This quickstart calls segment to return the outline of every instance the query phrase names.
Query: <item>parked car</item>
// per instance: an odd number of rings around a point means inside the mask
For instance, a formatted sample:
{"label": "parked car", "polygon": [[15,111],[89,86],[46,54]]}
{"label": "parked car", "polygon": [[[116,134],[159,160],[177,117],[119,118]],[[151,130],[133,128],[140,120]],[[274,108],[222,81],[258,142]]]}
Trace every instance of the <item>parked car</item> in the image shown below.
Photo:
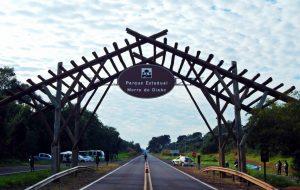
{"label": "parked car", "polygon": [[64,151],[66,152],[61,152],[60,154],[62,162],[64,163],[68,162],[67,161],[68,158],[70,163],[71,161],[72,157],[71,159],[72,153],[71,151]]}
{"label": "parked car", "polygon": [[105,156],[104,152],[101,150],[89,150],[88,153],[88,155],[94,158],[95,159],[97,154],[98,156],[99,154],[100,160],[104,160]]}
{"label": "parked car", "polygon": [[36,161],[43,160],[51,160],[52,158],[53,157],[49,154],[45,153],[39,153],[38,156],[34,156],[34,158]]}
{"label": "parked car", "polygon": [[94,160],[94,158],[90,156],[84,156],[82,155],[81,154],[82,158],[83,156],[87,163],[88,162],[93,162]]}
{"label": "parked car", "polygon": [[[70,151],[64,151],[66,152],[62,152],[60,153],[62,162],[65,163],[67,162],[67,158],[69,158],[69,162],[73,161],[72,160],[72,152]],[[94,161],[92,157],[88,156],[84,156],[80,154],[78,156],[78,161],[81,162],[87,162]]]}
{"label": "parked car", "polygon": [[88,162],[89,161],[88,158],[85,157],[81,155],[78,155],[78,161],[81,162]]}
{"label": "parked car", "polygon": [[189,166],[193,166],[195,165],[192,159],[188,157],[184,156],[180,156],[172,160],[172,164],[174,165]]}

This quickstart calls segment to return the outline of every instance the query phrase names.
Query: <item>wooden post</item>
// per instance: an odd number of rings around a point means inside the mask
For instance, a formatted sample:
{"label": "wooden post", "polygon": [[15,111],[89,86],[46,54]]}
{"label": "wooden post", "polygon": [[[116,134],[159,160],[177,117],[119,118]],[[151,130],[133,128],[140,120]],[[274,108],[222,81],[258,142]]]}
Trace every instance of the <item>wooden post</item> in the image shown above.
{"label": "wooden post", "polygon": [[[234,79],[233,82],[233,87],[234,95],[233,93],[234,101],[235,119],[236,140],[238,142],[236,142],[238,154],[238,167],[239,171],[244,172],[246,172],[246,160],[245,149],[244,145],[240,143],[242,138],[242,134],[241,117],[241,104],[239,94],[239,90],[238,81]],[[237,75],[237,66],[235,61],[233,61],[232,64],[233,67],[234,65],[234,69],[232,70],[233,74]]]}
{"label": "wooden post", "polygon": [[[61,107],[62,85],[62,81],[63,80],[59,79],[57,81],[57,89],[54,103],[55,111],[54,125],[53,136],[53,141],[51,145],[52,163],[51,167],[52,173],[58,173],[60,170],[60,135],[61,115]],[[57,71],[57,75],[59,75],[63,72],[61,70],[62,62],[59,62],[58,65]]]}
{"label": "wooden post", "polygon": [[[218,113],[217,112],[218,132],[218,143],[219,159],[219,166],[224,167],[225,167],[225,156],[224,147],[226,146],[222,146],[223,144],[223,130],[221,122],[221,119]],[[217,95],[216,98],[216,105],[219,112],[221,112],[220,107],[220,100]],[[216,90],[218,93],[218,86],[217,84],[215,88]],[[221,176],[222,178],[222,175]]]}
{"label": "wooden post", "polygon": [[[80,95],[77,99],[77,102],[75,106],[75,112],[74,135],[75,139],[74,143],[78,141],[79,141],[80,127],[80,104],[81,100],[80,99]],[[72,151],[72,167],[78,166],[78,159],[79,151],[78,144],[73,144]],[[78,91],[81,91],[82,89],[80,85],[78,87]]]}

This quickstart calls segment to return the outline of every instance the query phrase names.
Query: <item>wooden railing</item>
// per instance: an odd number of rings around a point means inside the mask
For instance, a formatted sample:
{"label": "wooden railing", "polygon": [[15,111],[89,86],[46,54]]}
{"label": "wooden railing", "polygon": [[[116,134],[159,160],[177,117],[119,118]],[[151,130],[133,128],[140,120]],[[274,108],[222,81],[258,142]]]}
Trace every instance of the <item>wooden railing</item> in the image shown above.
{"label": "wooden railing", "polygon": [[55,174],[35,184],[25,189],[26,190],[34,190],[39,189],[47,185],[53,181],[70,174],[74,172],[76,172],[80,170],[94,170],[90,167],[84,166],[77,166],[72,168],[71,168]]}
{"label": "wooden railing", "polygon": [[211,167],[207,167],[203,169],[202,168],[202,172],[207,172],[211,171],[213,172],[217,171],[223,173],[230,174],[232,175],[243,179],[264,189],[269,190],[276,190],[278,189],[269,184],[263,181],[256,178],[245,173],[241,172],[228,168],[213,166],[209,166]]}

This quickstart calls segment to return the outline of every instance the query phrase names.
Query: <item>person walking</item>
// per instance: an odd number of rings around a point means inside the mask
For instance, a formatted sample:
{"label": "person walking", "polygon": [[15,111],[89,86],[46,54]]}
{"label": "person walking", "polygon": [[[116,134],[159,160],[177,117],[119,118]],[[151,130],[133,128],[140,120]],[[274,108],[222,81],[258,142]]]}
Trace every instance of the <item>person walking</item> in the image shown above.
{"label": "person walking", "polygon": [[69,167],[70,167],[71,159],[70,160],[71,155],[66,155],[66,166]]}
{"label": "person walking", "polygon": [[229,162],[227,160],[225,163],[225,167],[228,168],[229,168]]}
{"label": "person walking", "polygon": [[30,171],[34,171],[34,157],[31,155],[29,158]]}
{"label": "person walking", "polygon": [[283,168],[284,166],[284,171],[286,176],[288,176],[288,168],[289,166],[287,161],[285,159],[284,163]]}
{"label": "person walking", "polygon": [[147,153],[145,151],[144,155],[145,163],[147,160]]}
{"label": "person walking", "polygon": [[238,169],[238,159],[236,159],[234,163],[235,168]]}
{"label": "person walking", "polygon": [[277,174],[280,175],[281,175],[282,166],[282,162],[279,160],[277,164]]}
{"label": "person walking", "polygon": [[106,165],[108,165],[110,158],[109,151],[105,151],[105,155],[104,158],[105,156]]}
{"label": "person walking", "polygon": [[98,154],[97,154],[95,159],[97,168],[98,168],[99,162],[100,162],[100,158]]}

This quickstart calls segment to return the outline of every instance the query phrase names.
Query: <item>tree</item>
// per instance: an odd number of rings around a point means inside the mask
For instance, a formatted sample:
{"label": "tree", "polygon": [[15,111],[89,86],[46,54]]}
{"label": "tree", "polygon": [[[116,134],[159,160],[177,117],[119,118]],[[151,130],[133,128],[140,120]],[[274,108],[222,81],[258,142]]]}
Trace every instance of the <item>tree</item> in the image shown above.
{"label": "tree", "polygon": [[170,141],[170,136],[168,135],[164,135],[157,137],[153,137],[149,142],[147,149],[148,150],[152,151],[150,152],[155,152],[155,153],[159,152],[165,147],[170,144],[171,140]]}
{"label": "tree", "polygon": [[14,72],[14,69],[9,67],[3,67],[5,68],[0,68],[0,93],[2,97],[5,93],[5,90],[11,90],[15,88],[15,87],[19,85],[19,83],[16,78],[16,76]]}
{"label": "tree", "polygon": [[250,130],[248,142],[248,146],[254,149],[259,149],[262,145],[267,145],[272,153],[277,154],[289,155],[290,156],[299,149],[300,145],[300,105],[299,101],[285,104],[274,104],[270,107],[262,110],[258,110],[251,116],[247,125]]}
{"label": "tree", "polygon": [[[50,152],[51,138],[50,140],[49,135],[45,129],[44,123],[37,117],[32,117],[32,109],[28,106],[18,101],[14,101],[0,108],[0,159],[12,158],[23,159],[28,158],[29,155],[36,154],[40,152]],[[93,115],[91,111],[85,110],[80,118],[80,125],[84,126],[91,116],[92,118],[91,123],[88,127],[80,142],[79,146],[81,150],[86,150],[97,149],[108,150],[114,153],[120,151],[126,151],[129,147],[138,152],[140,151],[140,145],[137,143],[125,141],[119,137],[119,132],[113,127],[105,126],[99,119],[97,115]],[[25,88],[29,86],[18,81],[17,80],[13,68],[5,67],[0,69],[0,100],[5,97],[8,90],[13,91],[18,87]],[[64,132],[61,138],[61,150],[63,151],[72,149],[72,143]],[[63,108],[62,113],[65,118],[71,113],[71,106],[67,106]],[[53,111],[50,111],[44,114],[48,121],[53,121],[54,117]],[[68,125],[72,131],[74,128],[74,119],[72,116]],[[21,101],[30,101],[29,97],[24,97]]]}

